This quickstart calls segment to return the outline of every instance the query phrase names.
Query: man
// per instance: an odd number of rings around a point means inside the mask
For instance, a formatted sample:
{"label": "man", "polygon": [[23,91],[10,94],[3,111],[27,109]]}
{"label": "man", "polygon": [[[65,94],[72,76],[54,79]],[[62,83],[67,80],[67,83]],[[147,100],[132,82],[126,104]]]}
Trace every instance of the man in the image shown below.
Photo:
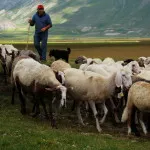
{"label": "man", "polygon": [[[42,60],[46,60],[47,45],[48,35],[48,29],[52,27],[52,24],[51,19],[49,15],[45,13],[44,8],[44,6],[42,5],[38,5],[36,14],[31,18],[33,19],[29,19],[30,26],[34,26],[35,25],[34,43],[34,45],[40,56],[41,61]],[[41,41],[41,45],[40,43]]]}

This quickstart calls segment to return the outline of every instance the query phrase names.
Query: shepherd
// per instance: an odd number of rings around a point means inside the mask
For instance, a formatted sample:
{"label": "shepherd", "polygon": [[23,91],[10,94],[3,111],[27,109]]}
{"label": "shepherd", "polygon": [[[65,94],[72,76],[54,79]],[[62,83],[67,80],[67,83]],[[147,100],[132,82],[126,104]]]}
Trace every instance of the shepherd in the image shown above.
{"label": "shepherd", "polygon": [[45,14],[44,7],[43,5],[38,5],[37,8],[37,12],[33,15],[32,19],[29,19],[28,22],[30,25],[30,26],[34,26],[35,25],[34,43],[34,45],[40,56],[40,59],[46,61],[47,44],[48,36],[48,28],[49,30],[52,26],[52,22],[50,17],[46,12]]}

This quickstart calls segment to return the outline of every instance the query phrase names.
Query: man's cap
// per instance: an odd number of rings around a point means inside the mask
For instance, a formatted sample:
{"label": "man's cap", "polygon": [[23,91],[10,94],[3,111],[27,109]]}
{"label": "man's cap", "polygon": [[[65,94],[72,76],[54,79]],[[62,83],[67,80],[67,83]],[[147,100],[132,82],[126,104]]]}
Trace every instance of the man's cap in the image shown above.
{"label": "man's cap", "polygon": [[38,4],[37,9],[44,9],[44,6],[43,5],[39,5]]}

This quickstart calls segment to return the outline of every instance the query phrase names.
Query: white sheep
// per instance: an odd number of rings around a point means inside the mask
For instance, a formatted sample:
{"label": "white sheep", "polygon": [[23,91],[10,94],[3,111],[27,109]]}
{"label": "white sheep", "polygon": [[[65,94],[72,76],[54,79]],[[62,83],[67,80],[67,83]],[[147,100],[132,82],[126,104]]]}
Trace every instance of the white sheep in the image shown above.
{"label": "white sheep", "polygon": [[54,61],[51,65],[52,70],[56,72],[58,71],[62,71],[62,72],[66,69],[71,68],[71,65],[62,60],[56,60],[58,61]]}
{"label": "white sheep", "polygon": [[[24,97],[23,99],[23,94],[26,93],[32,94],[36,100],[37,104],[38,103],[38,99],[37,98],[39,97],[44,109],[45,106],[43,102],[42,98],[45,92],[50,91],[60,91],[61,93],[61,106],[63,106],[65,104],[66,100],[66,88],[63,86],[61,84],[56,78],[54,73],[51,68],[32,59],[33,58],[29,58],[27,59],[22,59],[19,61],[17,63],[14,68],[12,78],[13,76],[13,81],[14,81],[16,86],[19,91],[19,93],[21,104],[21,112],[24,113],[26,112],[25,101]],[[50,100],[50,103],[52,103],[52,100]],[[45,112],[46,114],[46,111]]]}
{"label": "white sheep", "polygon": [[[116,86],[119,87],[125,85],[123,86],[129,87],[132,83],[131,78],[132,77],[123,71],[118,71],[117,73],[111,74],[113,75],[109,77],[105,77],[93,72],[89,71],[84,71],[77,69],[70,68],[72,69],[67,69],[64,71],[65,79],[65,84],[68,90],[68,94],[78,103],[77,110],[77,112],[78,118],[81,124],[84,124],[80,113],[80,105],[83,101],[88,102],[90,106],[93,111],[94,116],[96,120],[96,127],[99,132],[101,131],[101,130],[98,119],[97,112],[95,105],[95,103],[104,103],[106,99],[110,98],[113,94]],[[101,121],[106,117],[107,110],[104,107],[104,112],[105,114]]]}
{"label": "white sheep", "polygon": [[140,67],[144,67],[144,62],[146,59],[146,57],[140,57],[139,56],[138,61]]}
{"label": "white sheep", "polygon": [[141,73],[141,69],[137,61],[132,61],[126,65],[125,68],[129,68],[133,74],[137,74]]}
{"label": "white sheep", "polygon": [[40,57],[35,53],[31,50],[21,50],[18,52],[18,56],[28,56],[39,62],[40,62]]}
{"label": "white sheep", "polygon": [[[101,65],[93,64],[87,67],[86,71],[91,71],[99,74],[105,77],[109,77],[113,74],[118,72],[120,70],[125,70],[126,72],[130,72],[131,75],[132,73],[129,68],[125,67],[124,67],[120,64],[116,63],[118,64],[108,65],[101,64],[103,65]],[[114,103],[113,98],[110,99],[112,110],[112,112],[115,118],[115,120],[117,123],[120,122],[117,115],[116,108],[115,104]],[[121,95],[125,87],[122,86],[121,88],[121,92],[120,90],[116,92],[115,91],[113,96],[112,94],[113,97],[116,96],[120,98],[122,98],[122,96]]]}
{"label": "white sheep", "polygon": [[101,64],[102,62],[103,61],[99,58],[93,58],[93,63],[96,64]]}
{"label": "white sheep", "polygon": [[148,80],[150,80],[150,71],[148,70],[141,70],[141,73],[137,74],[136,76],[143,79]]}
{"label": "white sheep", "polygon": [[104,59],[102,63],[102,64],[106,64],[110,65],[115,63],[114,59],[109,57],[108,57]]}
{"label": "white sheep", "polygon": [[76,64],[88,64],[89,65],[94,63],[97,64],[101,64],[102,62],[103,61],[99,58],[95,58],[91,59],[93,58],[88,58],[84,56],[79,56],[75,61]]}
{"label": "white sheep", "polygon": [[137,129],[134,121],[135,119],[135,114],[136,108],[141,112],[140,115],[139,120],[142,127],[144,133],[147,134],[147,130],[144,124],[143,119],[142,112],[150,112],[150,83],[141,81],[133,84],[130,89],[128,95],[128,99],[127,104],[124,110],[121,121],[124,122],[128,121],[128,134],[131,134],[131,131],[135,132],[136,135],[140,134],[139,133]]}
{"label": "white sheep", "polygon": [[15,54],[16,56],[18,52],[18,50],[11,45],[0,45],[0,58],[2,67],[3,67],[5,79],[5,83],[7,83],[7,75],[10,75],[11,71],[11,63],[14,58]]}

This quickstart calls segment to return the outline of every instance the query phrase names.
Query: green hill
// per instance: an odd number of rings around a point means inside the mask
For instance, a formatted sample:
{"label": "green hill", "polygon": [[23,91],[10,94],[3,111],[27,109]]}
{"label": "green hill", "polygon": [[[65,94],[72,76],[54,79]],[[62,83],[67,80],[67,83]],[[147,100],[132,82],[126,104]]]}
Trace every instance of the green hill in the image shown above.
{"label": "green hill", "polygon": [[[53,22],[53,27],[50,33],[52,37],[69,37],[67,38],[74,37],[100,37],[104,38],[115,37],[150,37],[150,0],[89,0],[78,0],[74,1],[70,0],[44,0],[42,1],[46,8],[46,12],[50,14]],[[27,28],[27,19],[31,17],[36,11],[36,7],[39,1],[35,0],[6,0],[3,2],[1,2],[0,11],[0,29],[2,32],[0,35],[0,37],[9,38],[22,36]]]}

